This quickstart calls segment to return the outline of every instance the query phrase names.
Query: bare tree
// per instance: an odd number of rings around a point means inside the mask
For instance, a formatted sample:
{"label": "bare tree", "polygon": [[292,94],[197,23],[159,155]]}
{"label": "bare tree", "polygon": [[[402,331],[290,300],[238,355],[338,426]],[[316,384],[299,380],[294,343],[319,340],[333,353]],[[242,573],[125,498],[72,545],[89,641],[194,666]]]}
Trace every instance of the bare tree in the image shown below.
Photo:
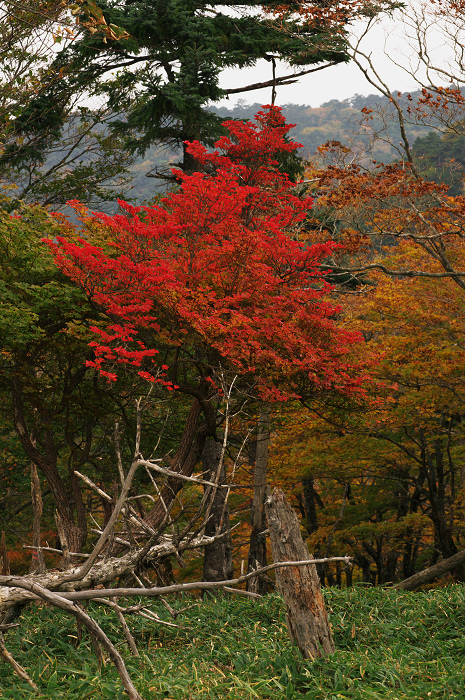
{"label": "bare tree", "polygon": [[[214,548],[220,543],[230,542],[230,529],[225,527],[228,520],[224,517],[231,483],[225,483],[225,469],[221,467],[222,455],[220,445],[219,466],[205,470],[204,474],[187,476],[175,472],[161,465],[162,459],[145,458],[141,452],[142,414],[147,405],[144,400],[137,401],[137,431],[133,460],[125,475],[123,461],[117,445],[117,462],[121,479],[121,491],[116,501],[87,476],[78,472],[77,474],[93,492],[112,505],[112,513],[105,526],[97,529],[98,538],[89,554],[69,552],[64,530],[61,529],[63,550],[55,550],[63,555],[64,565],[61,570],[41,571],[20,577],[9,575],[5,569],[0,577],[0,609],[4,614],[0,623],[0,635],[15,626],[12,622],[29,602],[39,599],[71,614],[87,628],[94,639],[96,651],[101,646],[113,661],[130,700],[142,700],[129,675],[122,656],[95,620],[76,603],[88,599],[109,607],[116,613],[131,652],[138,656],[138,650],[125,618],[130,614],[140,614],[155,623],[175,625],[162,620],[145,602],[123,607],[112,598],[137,596],[140,599],[194,590],[206,591],[220,589],[243,595],[258,597],[257,595],[233,587],[273,569],[289,565],[289,562],[280,562],[236,578],[229,567],[223,579],[220,574],[223,573],[223,563],[230,561],[230,557],[222,556],[221,567],[215,572],[214,580],[154,587],[147,578],[148,587],[142,580],[146,568],[155,568],[166,557],[175,556],[180,562],[183,554],[190,550]],[[133,481],[138,470],[145,470],[152,479],[177,479],[194,487],[204,487],[200,506],[196,506],[192,515],[178,500],[165,509],[165,516],[156,529],[147,525],[133,506],[134,500],[142,495],[133,496]],[[6,648],[2,635],[0,636],[0,654],[10,664],[16,673],[33,686],[33,681]],[[34,542],[31,548],[39,553],[52,549],[38,545],[38,522],[40,505],[35,506]],[[126,579],[130,575],[139,587],[115,588],[108,585],[117,579]],[[293,566],[302,566],[309,563],[308,556],[305,561],[293,562]],[[206,534],[207,527],[213,522],[212,534]],[[152,482],[161,499],[159,486]],[[38,494],[34,492],[34,500],[39,503]],[[204,479],[206,470],[210,479]],[[223,511],[218,519],[219,507]]]}

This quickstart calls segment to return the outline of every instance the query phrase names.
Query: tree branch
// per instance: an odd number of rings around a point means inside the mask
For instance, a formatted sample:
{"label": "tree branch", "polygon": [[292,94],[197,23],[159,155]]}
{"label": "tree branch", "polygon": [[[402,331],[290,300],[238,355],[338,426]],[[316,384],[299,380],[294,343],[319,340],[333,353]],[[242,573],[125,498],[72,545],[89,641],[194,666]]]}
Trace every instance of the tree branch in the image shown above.
{"label": "tree branch", "polygon": [[297,82],[297,78],[310,73],[316,72],[337,64],[337,62],[333,61],[322,66],[302,71],[285,76],[278,77],[264,82],[252,84],[239,88],[227,89],[223,91],[227,94],[235,94],[267,87],[273,87],[273,86],[290,84]]}

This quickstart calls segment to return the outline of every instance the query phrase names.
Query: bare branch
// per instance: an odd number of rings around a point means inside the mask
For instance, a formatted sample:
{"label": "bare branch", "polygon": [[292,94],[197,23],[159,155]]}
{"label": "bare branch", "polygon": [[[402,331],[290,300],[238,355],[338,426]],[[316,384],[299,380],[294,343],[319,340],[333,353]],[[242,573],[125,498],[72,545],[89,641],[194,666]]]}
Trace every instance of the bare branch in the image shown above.
{"label": "bare branch", "polygon": [[[92,590],[86,590],[67,592],[61,592],[60,596],[70,601],[85,600],[91,600],[96,598],[127,597],[133,596],[154,597],[175,593],[181,593],[196,590],[215,590],[239,585],[254,577],[275,569],[285,567],[299,567],[334,562],[351,563],[352,557],[347,556],[297,561],[277,562],[236,578],[217,582],[196,582],[149,588],[116,588]],[[0,586],[23,588],[34,593],[32,586],[37,584],[29,578],[18,578],[10,576],[0,576]],[[23,585],[25,580],[29,581],[30,586]]]}
{"label": "bare branch", "polygon": [[279,77],[266,81],[252,84],[238,88],[234,88],[223,90],[227,95],[231,94],[235,94],[267,87],[273,87],[273,86],[290,84],[297,82],[297,78],[302,76],[322,70],[337,64],[337,62],[333,61],[321,66]]}

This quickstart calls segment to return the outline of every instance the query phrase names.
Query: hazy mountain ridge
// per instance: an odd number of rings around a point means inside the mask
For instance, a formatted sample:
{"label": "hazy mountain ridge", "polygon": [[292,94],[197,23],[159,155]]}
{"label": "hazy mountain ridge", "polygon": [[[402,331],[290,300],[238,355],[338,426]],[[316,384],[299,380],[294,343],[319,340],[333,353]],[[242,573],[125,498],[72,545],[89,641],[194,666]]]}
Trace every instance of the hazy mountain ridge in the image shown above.
{"label": "hazy mountain ridge", "polygon": [[[357,95],[341,101],[334,99],[318,107],[296,104],[283,104],[282,110],[287,122],[296,125],[290,134],[291,138],[303,145],[302,154],[306,157],[311,157],[321,145],[328,141],[339,141],[348,146],[354,145],[361,149],[369,149],[371,144],[370,158],[382,162],[389,163],[399,158],[399,152],[387,142],[398,143],[400,139],[399,127],[394,117],[392,104],[383,96],[372,94],[367,96]],[[144,157],[133,166],[135,180],[129,194],[139,202],[153,199],[157,192],[163,191],[163,182],[144,175],[149,172],[154,174],[156,169],[171,164],[175,165],[180,156],[161,150],[159,146],[153,146],[147,150]],[[259,103],[247,104],[243,100],[230,107],[211,107],[212,111],[225,119],[252,119],[263,106]],[[412,144],[419,138],[428,135],[433,127],[416,124],[407,124],[407,134]],[[379,110],[389,116],[389,123],[386,129],[386,141],[379,140],[372,144],[372,134],[383,127],[382,119],[378,115]],[[363,108],[373,109],[372,118],[367,124],[362,112]],[[402,105],[407,105],[407,92],[399,98]],[[421,91],[410,93],[414,101],[421,96]]]}
{"label": "hazy mountain ridge", "polygon": [[[348,145],[354,142],[368,147],[371,140],[369,135],[383,127],[383,123],[377,112],[381,111],[390,118],[385,135],[394,143],[398,143],[400,139],[399,127],[394,114],[394,108],[387,98],[379,95],[372,94],[367,96],[357,95],[341,101],[334,99],[317,107],[293,104],[282,105],[282,110],[287,122],[297,124],[291,133],[293,139],[303,144],[304,155],[312,156],[320,145],[331,140],[336,140]],[[250,105],[240,102],[230,109],[226,108],[215,109],[216,113],[227,118],[251,119],[262,106],[257,103]],[[385,162],[391,162],[399,157],[399,153],[385,142],[377,142],[371,152],[374,159]],[[413,144],[418,137],[425,135],[432,130],[430,126],[407,124],[407,135]],[[362,112],[363,108],[373,109],[372,118],[367,124]],[[401,105],[407,105],[407,92],[399,98]],[[414,101],[421,96],[421,91],[410,93]]]}

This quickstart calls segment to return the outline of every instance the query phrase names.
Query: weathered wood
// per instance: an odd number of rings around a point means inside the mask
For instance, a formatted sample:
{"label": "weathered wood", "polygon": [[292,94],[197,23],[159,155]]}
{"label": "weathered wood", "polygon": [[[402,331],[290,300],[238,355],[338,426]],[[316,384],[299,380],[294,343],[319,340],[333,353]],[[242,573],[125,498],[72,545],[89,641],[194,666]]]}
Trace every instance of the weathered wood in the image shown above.
{"label": "weathered wood", "polygon": [[[17,676],[28,683],[32,687],[34,691],[39,690],[37,686],[22,666],[16,662],[12,655],[6,648],[2,631],[0,631],[0,657],[6,662],[10,664]],[[19,625],[10,625],[7,627],[15,627]]]}
{"label": "weathered wood", "polygon": [[[79,573],[80,567],[76,566],[64,571],[50,571],[42,575],[36,574],[27,575],[27,580],[34,581],[48,590],[75,591],[94,587],[98,584],[110,583],[116,579],[131,574],[140,561],[140,552],[136,550],[119,557],[111,557],[106,560],[98,560],[90,570],[81,579],[69,575]],[[199,536],[185,543],[175,544],[168,538],[163,538],[161,542],[148,550],[146,556],[149,561],[159,560],[183,551],[187,549],[201,548],[212,541],[212,537]],[[15,606],[32,600],[35,596],[26,590],[4,587],[0,579],[0,610],[7,610]]]}
{"label": "weathered wood", "polygon": [[[278,569],[276,573],[277,586],[284,599],[286,610],[286,621],[291,640],[296,643],[304,658],[316,658],[333,653],[335,649],[319,580],[315,565],[299,567],[289,567]],[[275,562],[286,561],[299,561],[311,559],[306,545],[302,537],[297,516],[287,502],[282,491],[275,488],[273,492],[267,499],[265,505],[271,542],[272,555]]]}
{"label": "weathered wood", "polygon": [[424,584],[429,582],[441,576],[445,573],[457,567],[465,562],[465,550],[461,550],[461,551],[446,559],[422,571],[421,571],[406,579],[393,585],[391,588],[403,590],[413,590]]}
{"label": "weathered wood", "polygon": [[45,573],[47,569],[44,558],[43,552],[41,548],[41,537],[40,533],[41,523],[41,519],[43,511],[43,503],[39,478],[37,468],[34,462],[31,462],[31,498],[33,509],[33,550],[29,573],[37,572],[41,574]]}

